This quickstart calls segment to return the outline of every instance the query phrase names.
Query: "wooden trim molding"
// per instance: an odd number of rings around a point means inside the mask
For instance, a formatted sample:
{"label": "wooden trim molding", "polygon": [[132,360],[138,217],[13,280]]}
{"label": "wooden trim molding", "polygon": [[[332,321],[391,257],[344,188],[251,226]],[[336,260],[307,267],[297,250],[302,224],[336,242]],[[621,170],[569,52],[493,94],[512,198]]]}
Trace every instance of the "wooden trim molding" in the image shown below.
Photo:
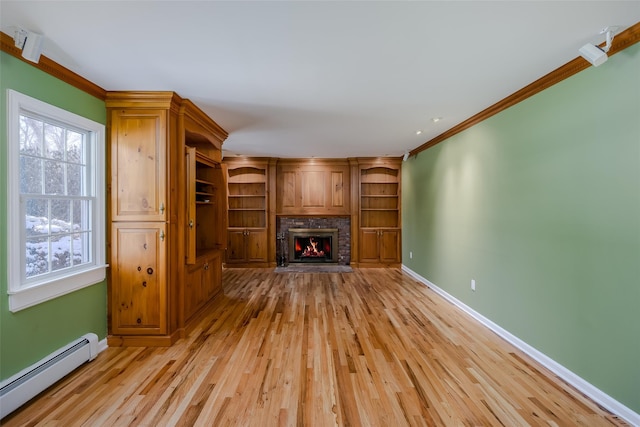
{"label": "wooden trim molding", "polygon": [[93,83],[81,76],[43,55],[37,64],[27,60],[22,57],[21,50],[15,46],[14,39],[10,36],[3,32],[0,32],[0,50],[9,54],[69,84],[93,96],[102,100],[106,99],[106,90]]}
{"label": "wooden trim molding", "polygon": [[[461,132],[522,101],[568,78],[589,67],[590,65],[583,57],[578,57],[569,62],[530,84],[457,125],[445,132],[426,142],[420,146],[410,151],[410,156],[415,156],[419,153],[444,141]],[[640,41],[640,21],[615,37],[608,55],[610,56],[619,52]]]}

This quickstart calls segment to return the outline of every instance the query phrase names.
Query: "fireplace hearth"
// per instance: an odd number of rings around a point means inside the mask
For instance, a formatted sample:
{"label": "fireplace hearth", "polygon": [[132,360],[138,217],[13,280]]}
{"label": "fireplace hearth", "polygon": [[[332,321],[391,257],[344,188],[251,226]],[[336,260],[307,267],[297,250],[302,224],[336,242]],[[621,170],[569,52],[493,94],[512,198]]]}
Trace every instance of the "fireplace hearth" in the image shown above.
{"label": "fireplace hearth", "polygon": [[338,228],[333,228],[315,229],[289,228],[289,263],[338,263]]}

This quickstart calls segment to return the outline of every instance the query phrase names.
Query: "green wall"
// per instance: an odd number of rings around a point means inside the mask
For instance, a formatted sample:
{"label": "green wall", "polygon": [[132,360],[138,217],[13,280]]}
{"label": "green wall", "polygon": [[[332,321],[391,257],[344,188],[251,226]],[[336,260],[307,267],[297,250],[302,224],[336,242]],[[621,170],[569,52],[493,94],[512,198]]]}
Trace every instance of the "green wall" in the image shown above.
{"label": "green wall", "polygon": [[[598,68],[592,67],[423,152],[403,164],[403,261],[404,265],[633,410],[640,411],[640,43],[612,57]],[[470,290],[471,280],[476,279],[476,292]]]}
{"label": "green wall", "polygon": [[49,75],[3,52],[0,52],[0,165],[0,257],[0,331],[0,379],[5,379],[34,363],[55,350],[88,332],[96,333],[101,340],[107,336],[107,308],[106,281],[12,314],[8,308],[7,283],[7,238],[6,234],[7,220],[7,199],[6,178],[7,158],[6,107],[6,89],[13,89],[40,100],[67,110],[100,123],[106,124],[106,110],[104,102]]}

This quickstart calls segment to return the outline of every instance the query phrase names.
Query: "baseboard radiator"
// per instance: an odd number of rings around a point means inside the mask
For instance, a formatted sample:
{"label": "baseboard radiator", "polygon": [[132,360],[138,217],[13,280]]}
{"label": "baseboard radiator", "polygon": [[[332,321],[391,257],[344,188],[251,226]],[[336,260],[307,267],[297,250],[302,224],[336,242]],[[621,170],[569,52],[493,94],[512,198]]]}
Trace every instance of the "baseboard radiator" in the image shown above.
{"label": "baseboard radiator", "polygon": [[96,334],[89,333],[54,352],[33,365],[0,383],[0,420],[71,372],[81,365],[94,359],[98,353],[98,338]]}

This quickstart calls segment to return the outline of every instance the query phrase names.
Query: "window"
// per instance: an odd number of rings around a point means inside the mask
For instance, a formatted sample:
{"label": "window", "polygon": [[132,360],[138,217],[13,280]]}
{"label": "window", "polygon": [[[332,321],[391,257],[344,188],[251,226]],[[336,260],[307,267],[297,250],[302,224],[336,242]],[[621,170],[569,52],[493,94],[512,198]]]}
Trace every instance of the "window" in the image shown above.
{"label": "window", "polygon": [[8,90],[7,140],[8,144],[8,222],[8,285],[10,311],[17,311],[105,280],[104,231],[104,126],[100,124],[14,91]]}

